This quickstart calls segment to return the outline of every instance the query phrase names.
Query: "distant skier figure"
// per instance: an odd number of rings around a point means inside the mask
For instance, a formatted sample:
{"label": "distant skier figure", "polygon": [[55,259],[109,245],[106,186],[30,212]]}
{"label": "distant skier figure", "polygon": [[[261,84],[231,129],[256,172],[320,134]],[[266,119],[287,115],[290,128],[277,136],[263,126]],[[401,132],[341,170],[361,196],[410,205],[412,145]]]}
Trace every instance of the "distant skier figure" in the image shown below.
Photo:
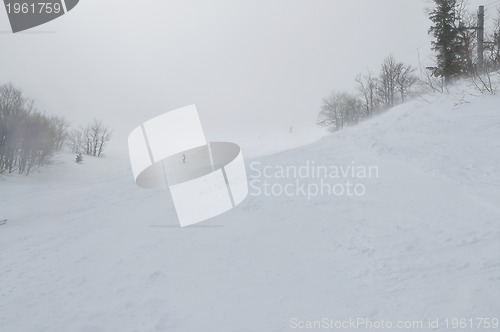
{"label": "distant skier figure", "polygon": [[293,131],[293,127],[291,126],[290,125],[289,133],[292,133]]}
{"label": "distant skier figure", "polygon": [[186,163],[186,161],[187,159],[185,154],[183,154],[182,162],[185,163]]}
{"label": "distant skier figure", "polygon": [[83,157],[81,153],[78,153],[76,156],[76,163],[79,163],[83,161]]}

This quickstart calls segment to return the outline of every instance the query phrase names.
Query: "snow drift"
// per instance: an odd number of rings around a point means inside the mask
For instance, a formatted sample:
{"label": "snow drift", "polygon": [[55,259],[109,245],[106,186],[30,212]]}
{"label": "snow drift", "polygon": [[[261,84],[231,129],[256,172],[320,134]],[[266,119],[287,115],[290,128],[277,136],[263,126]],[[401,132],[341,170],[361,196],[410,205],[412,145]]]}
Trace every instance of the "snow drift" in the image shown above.
{"label": "snow drift", "polygon": [[[29,177],[0,176],[0,219],[9,218],[0,228],[0,331],[76,331],[80,332],[117,331],[282,331],[326,318],[341,321],[361,317],[372,320],[427,322],[438,319],[442,331],[447,318],[500,318],[500,104],[500,96],[476,97],[456,107],[459,90],[446,95],[434,96],[432,102],[412,101],[359,125],[331,135],[313,144],[271,155],[246,160],[251,181],[263,180],[255,169],[283,166],[299,167],[310,162],[323,166],[370,165],[377,167],[379,176],[353,179],[366,190],[363,195],[258,195],[254,192],[236,209],[195,227],[179,228],[169,192],[140,190],[135,185],[126,159],[86,159],[82,165],[74,163],[73,156],[61,155],[54,164]],[[276,187],[294,182],[290,177],[271,177],[265,180]],[[359,326],[358,331],[371,330],[366,326]],[[300,178],[306,183],[316,179]]]}

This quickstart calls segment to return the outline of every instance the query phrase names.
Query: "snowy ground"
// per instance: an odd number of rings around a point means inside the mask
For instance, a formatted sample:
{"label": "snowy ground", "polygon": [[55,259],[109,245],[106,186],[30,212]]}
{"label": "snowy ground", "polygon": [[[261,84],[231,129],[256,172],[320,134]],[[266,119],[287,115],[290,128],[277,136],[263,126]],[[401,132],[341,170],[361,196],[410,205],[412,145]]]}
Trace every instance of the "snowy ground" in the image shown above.
{"label": "snowy ground", "polygon": [[[249,177],[256,183],[256,167],[288,165],[299,167],[313,161],[317,165],[376,165],[380,176],[367,179],[350,179],[365,186],[366,194],[360,197],[320,195],[308,199],[303,196],[250,196],[238,208],[204,223],[180,229],[168,192],[143,190],[135,187],[126,159],[86,159],[83,165],[74,164],[73,156],[64,155],[52,166],[28,177],[0,176],[0,219],[9,218],[8,222],[0,227],[0,331],[12,332],[207,331],[286,331],[292,329],[294,322],[327,319],[340,320],[363,317],[373,320],[426,322],[439,317],[440,331],[446,331],[445,318],[500,318],[500,97],[471,98],[470,103],[454,107],[459,92],[436,97],[431,104],[416,101],[403,105],[360,125],[329,136],[313,144],[273,155],[247,160]],[[270,178],[272,185],[284,185],[295,180]],[[356,331],[372,330],[360,327]]]}

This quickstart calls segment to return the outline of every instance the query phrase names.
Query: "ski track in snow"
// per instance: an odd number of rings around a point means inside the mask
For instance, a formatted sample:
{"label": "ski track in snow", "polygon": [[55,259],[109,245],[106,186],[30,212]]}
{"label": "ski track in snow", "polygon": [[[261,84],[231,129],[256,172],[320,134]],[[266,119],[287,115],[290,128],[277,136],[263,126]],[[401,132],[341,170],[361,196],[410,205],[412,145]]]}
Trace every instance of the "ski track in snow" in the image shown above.
{"label": "ski track in snow", "polygon": [[0,175],[0,221],[8,217],[8,222],[0,227],[0,331],[30,332],[184,331],[288,331],[290,319],[317,320],[326,317],[340,320],[359,317],[390,320],[424,320],[429,318],[476,317],[500,317],[500,96],[486,96],[454,108],[453,93],[438,97],[430,104],[414,101],[397,107],[380,116],[324,138],[312,144],[271,155],[247,160],[247,164],[257,161],[264,165],[304,165],[308,160],[320,165],[377,165],[380,171],[380,178],[363,180],[368,192],[362,197],[258,197],[250,196],[237,208],[202,224],[180,229],[168,192],[143,190],[135,187],[127,160],[108,158],[98,160],[87,157],[81,165],[74,163],[72,155],[61,155],[55,164],[28,177]]}

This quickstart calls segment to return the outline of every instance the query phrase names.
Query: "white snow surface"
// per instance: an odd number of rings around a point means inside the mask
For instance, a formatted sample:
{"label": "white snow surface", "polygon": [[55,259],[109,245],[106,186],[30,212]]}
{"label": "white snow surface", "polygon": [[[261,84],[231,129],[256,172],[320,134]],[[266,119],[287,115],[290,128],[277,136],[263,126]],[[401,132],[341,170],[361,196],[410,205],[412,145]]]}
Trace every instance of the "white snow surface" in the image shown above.
{"label": "white snow surface", "polygon": [[[445,318],[500,318],[500,96],[469,97],[468,102],[457,106],[461,92],[456,89],[449,94],[427,97],[431,102],[413,101],[397,107],[379,116],[305,146],[246,161],[250,178],[256,179],[250,164],[301,166],[312,161],[318,165],[377,165],[379,177],[359,180],[366,187],[366,195],[357,197],[324,195],[309,198],[302,196],[249,196],[238,208],[193,227],[179,228],[174,208],[168,191],[142,190],[134,184],[128,160],[109,157],[97,159],[86,157],[82,164],[75,164],[73,155],[59,155],[53,164],[28,176],[0,175],[0,220],[8,218],[8,222],[0,227],[0,332],[217,331],[292,331],[292,320],[310,321],[328,318],[336,320],[363,317],[373,320],[400,321],[424,321],[440,318],[442,332]],[[286,184],[290,179],[268,179],[275,184]],[[360,326],[356,331],[373,330]]]}

